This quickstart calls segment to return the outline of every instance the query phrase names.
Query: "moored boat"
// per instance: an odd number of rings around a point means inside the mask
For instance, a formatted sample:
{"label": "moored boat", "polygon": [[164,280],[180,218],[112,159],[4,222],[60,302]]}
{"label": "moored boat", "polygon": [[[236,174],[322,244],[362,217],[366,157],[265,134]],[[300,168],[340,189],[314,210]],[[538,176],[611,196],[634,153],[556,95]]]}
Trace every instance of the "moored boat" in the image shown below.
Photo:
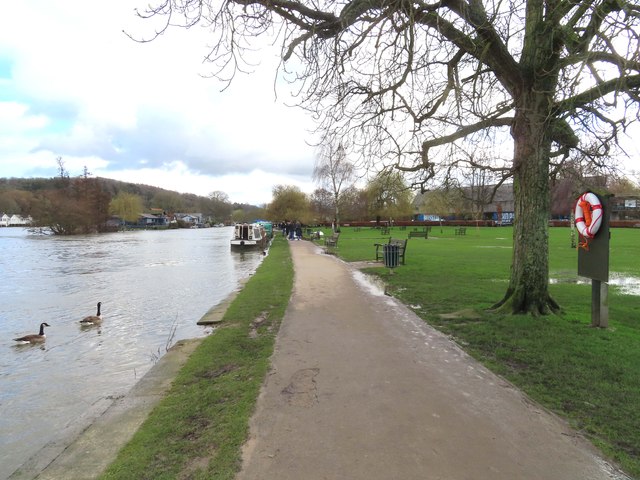
{"label": "moored boat", "polygon": [[261,224],[255,223],[250,224],[244,223],[242,224],[236,224],[234,228],[234,235],[231,241],[231,248],[236,250],[249,249],[265,249],[267,245],[267,234],[265,229]]}

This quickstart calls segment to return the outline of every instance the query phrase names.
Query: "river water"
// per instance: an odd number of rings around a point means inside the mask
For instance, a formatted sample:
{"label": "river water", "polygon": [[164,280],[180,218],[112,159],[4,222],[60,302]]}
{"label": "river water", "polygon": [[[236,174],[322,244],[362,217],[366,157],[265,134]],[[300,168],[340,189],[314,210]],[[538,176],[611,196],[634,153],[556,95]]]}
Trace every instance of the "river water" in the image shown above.
{"label": "river water", "polygon": [[[142,231],[68,237],[34,235],[18,228],[0,228],[0,478],[5,478],[47,443],[58,439],[64,429],[71,426],[97,403],[126,393],[177,340],[207,335],[212,329],[198,326],[196,322],[213,306],[219,303],[240,286],[240,281],[253,273],[263,258],[261,252],[230,253],[231,227],[220,228],[158,231]],[[11,339],[30,333],[37,333],[40,322],[48,322],[44,346],[17,346]],[[81,327],[78,321],[88,315],[95,315],[97,301],[102,302],[103,325],[99,327]]]}

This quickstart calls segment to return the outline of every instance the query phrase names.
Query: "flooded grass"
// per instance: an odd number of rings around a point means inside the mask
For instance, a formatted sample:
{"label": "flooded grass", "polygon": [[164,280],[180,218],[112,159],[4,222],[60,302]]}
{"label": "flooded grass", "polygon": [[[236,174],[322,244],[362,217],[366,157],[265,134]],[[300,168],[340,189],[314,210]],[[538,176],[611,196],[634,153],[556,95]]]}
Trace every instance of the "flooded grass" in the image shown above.
{"label": "flooded grass", "polygon": [[[640,296],[640,278],[626,275],[614,272],[610,274],[608,285],[615,287],[620,294],[629,295]],[[565,283],[566,284],[587,285],[591,285],[591,279],[577,276],[566,276],[562,277],[550,278],[550,285]]]}

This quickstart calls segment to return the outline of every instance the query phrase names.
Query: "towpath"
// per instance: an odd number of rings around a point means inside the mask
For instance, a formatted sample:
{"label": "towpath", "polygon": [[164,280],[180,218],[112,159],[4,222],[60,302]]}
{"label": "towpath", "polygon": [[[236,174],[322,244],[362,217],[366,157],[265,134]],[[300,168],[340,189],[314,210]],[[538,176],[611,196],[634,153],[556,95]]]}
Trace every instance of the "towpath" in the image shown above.
{"label": "towpath", "polygon": [[626,477],[615,472],[597,453],[592,446],[558,418],[531,402],[509,383],[485,369],[443,335],[428,326],[406,307],[368,285],[359,272],[335,257],[322,254],[310,242],[291,242],[295,273],[294,291],[278,337],[271,370],[261,393],[251,427],[251,435],[244,452],[244,464],[237,480],[365,480],[418,479],[475,480],[526,479],[600,480]]}

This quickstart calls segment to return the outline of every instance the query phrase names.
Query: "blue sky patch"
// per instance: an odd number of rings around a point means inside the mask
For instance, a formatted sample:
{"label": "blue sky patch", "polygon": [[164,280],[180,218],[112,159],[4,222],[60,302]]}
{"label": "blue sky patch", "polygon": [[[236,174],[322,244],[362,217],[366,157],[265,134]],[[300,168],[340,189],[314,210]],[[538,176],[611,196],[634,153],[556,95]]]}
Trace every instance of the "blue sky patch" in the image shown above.
{"label": "blue sky patch", "polygon": [[12,61],[6,58],[2,57],[0,57],[0,79],[10,79],[11,77],[11,73],[13,65]]}

